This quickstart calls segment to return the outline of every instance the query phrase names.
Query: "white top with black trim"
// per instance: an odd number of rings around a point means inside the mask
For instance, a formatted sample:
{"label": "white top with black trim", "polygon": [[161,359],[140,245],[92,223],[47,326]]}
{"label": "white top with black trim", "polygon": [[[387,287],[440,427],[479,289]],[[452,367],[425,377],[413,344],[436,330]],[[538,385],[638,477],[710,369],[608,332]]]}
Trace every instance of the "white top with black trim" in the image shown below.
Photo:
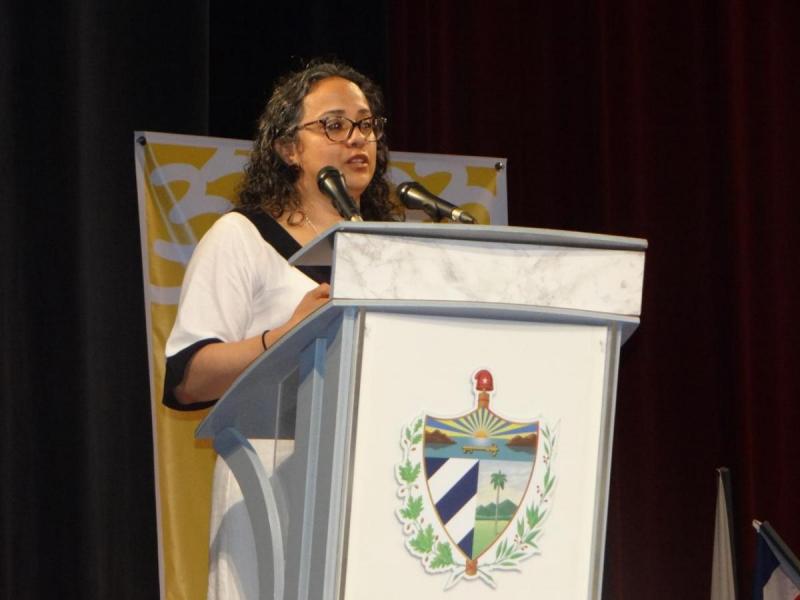
{"label": "white top with black trim", "polygon": [[259,335],[287,322],[303,296],[320,282],[329,280],[330,269],[300,270],[289,265],[286,259],[301,247],[275,220],[260,211],[239,210],[221,216],[205,234],[194,251],[184,278],[176,320],[166,345],[167,364],[163,402],[169,407],[184,410],[204,408],[214,402],[181,405],[174,397],[173,389],[182,381],[187,363],[199,349],[210,343],[238,341]]}

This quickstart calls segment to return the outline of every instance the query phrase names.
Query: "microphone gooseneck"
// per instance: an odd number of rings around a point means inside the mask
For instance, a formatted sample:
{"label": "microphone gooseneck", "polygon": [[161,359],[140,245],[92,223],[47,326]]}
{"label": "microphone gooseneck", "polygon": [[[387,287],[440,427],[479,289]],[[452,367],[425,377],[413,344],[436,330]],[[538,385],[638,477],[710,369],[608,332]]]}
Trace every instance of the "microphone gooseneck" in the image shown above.
{"label": "microphone gooseneck", "polygon": [[337,169],[331,166],[326,166],[319,171],[317,177],[317,182],[319,189],[331,199],[332,203],[342,217],[351,221],[363,221],[355,202],[349,194],[346,187],[343,174]]}
{"label": "microphone gooseneck", "polygon": [[468,224],[473,224],[477,223],[476,219],[468,212],[434,195],[417,182],[411,181],[399,184],[396,189],[397,194],[401,201],[407,208],[423,210],[434,220],[449,219],[453,221]]}

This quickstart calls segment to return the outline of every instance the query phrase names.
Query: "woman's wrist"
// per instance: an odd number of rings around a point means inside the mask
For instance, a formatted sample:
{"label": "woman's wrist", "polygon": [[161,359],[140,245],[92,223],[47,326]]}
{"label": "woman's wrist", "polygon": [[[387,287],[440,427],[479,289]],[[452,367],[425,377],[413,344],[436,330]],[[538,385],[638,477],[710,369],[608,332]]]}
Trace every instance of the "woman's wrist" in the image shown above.
{"label": "woman's wrist", "polygon": [[269,330],[265,330],[260,337],[263,351],[270,349],[275,343],[293,327],[290,321],[287,323]]}
{"label": "woman's wrist", "polygon": [[264,331],[261,335],[261,340],[263,351],[267,351],[269,346],[267,342],[266,337],[270,332],[270,330],[264,330]]}

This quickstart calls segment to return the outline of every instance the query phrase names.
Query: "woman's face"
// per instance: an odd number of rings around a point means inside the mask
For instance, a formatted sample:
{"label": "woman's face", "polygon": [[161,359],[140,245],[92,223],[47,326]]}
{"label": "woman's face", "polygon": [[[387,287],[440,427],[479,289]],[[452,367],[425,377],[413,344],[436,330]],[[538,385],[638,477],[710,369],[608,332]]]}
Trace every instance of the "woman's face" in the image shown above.
{"label": "woman's face", "polygon": [[326,136],[322,124],[312,122],[330,117],[341,116],[356,121],[372,115],[368,102],[362,91],[354,82],[338,77],[330,77],[316,82],[304,99],[300,124],[313,123],[299,129],[288,158],[300,167],[301,171],[297,186],[302,199],[318,193],[317,174],[323,167],[333,166],[343,173],[350,195],[357,200],[369,184],[376,170],[376,143],[367,141],[363,133],[356,127],[347,141],[333,142]]}

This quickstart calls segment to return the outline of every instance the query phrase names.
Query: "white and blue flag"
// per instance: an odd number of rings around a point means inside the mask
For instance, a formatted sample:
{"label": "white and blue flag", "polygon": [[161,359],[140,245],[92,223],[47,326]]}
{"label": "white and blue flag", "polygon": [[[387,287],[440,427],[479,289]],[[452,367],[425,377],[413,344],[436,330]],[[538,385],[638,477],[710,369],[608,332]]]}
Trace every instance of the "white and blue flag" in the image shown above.
{"label": "white and blue flag", "polygon": [[754,525],[757,530],[757,550],[756,567],[754,575],[753,600],[800,600],[800,563],[778,535],[767,522],[760,523],[756,521]]}

